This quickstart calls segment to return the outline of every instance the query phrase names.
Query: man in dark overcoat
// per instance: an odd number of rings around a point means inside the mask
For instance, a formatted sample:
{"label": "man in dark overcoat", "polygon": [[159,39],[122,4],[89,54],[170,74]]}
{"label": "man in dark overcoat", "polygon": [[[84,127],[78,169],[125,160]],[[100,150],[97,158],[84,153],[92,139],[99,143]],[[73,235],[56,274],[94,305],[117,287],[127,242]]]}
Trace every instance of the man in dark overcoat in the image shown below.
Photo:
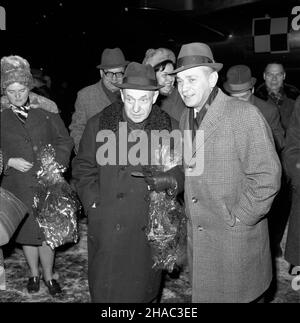
{"label": "man in dark overcoat", "polygon": [[177,126],[176,121],[154,104],[158,95],[158,86],[153,68],[149,65],[144,65],[133,62],[128,65],[123,82],[119,86],[123,103],[114,103],[90,119],[87,124],[79,146],[79,151],[73,162],[73,176],[78,193],[88,218],[88,278],[91,297],[92,302],[111,303],[128,302],[145,303],[157,300],[161,283],[161,270],[153,269],[153,261],[150,247],[146,237],[145,230],[148,222],[149,204],[149,190],[153,189],[157,191],[170,190],[171,194],[179,193],[183,186],[183,174],[178,166],[170,171],[153,177],[150,185],[141,177],[134,177],[132,172],[144,172],[153,156],[152,148],[150,142],[154,143],[155,131],[164,131],[168,133]]}

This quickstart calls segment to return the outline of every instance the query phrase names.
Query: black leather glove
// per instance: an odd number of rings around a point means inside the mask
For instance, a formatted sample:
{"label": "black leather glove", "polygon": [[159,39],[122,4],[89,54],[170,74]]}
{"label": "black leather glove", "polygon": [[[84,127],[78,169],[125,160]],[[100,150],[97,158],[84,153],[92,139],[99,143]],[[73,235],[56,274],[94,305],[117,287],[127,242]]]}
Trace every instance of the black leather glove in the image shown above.
{"label": "black leather glove", "polygon": [[148,189],[150,190],[154,190],[157,192],[165,191],[166,190],[169,195],[174,195],[178,185],[177,186],[177,181],[175,177],[172,173],[166,172],[161,172],[159,173],[158,173],[153,176],[152,175],[148,173],[144,173],[145,177],[144,178],[146,182],[148,185]]}

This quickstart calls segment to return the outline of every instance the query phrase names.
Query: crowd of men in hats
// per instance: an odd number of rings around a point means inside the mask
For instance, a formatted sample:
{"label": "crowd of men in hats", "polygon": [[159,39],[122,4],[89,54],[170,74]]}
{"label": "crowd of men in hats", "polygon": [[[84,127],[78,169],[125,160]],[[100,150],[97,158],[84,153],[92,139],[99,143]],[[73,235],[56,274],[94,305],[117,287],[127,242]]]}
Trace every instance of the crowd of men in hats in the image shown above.
{"label": "crowd of men in hats", "polygon": [[[293,196],[285,258],[293,266],[300,265],[299,217],[300,171],[300,92],[284,83],[285,73],[283,66],[276,62],[268,64],[264,73],[265,84],[255,91],[256,79],[247,65],[232,66],[227,72],[227,79],[223,85],[224,91],[217,85],[222,63],[216,62],[209,46],[203,43],[183,44],[176,60],[173,51],[165,48],[148,49],[142,64],[135,62],[129,63],[120,48],[104,49],[99,66],[100,81],[78,92],[73,116],[69,129],[75,144],[76,155],[72,161],[72,182],[77,192],[88,220],[88,283],[92,302],[115,303],[133,302],[138,303],[159,302],[163,271],[153,268],[153,257],[144,230],[148,222],[149,199],[145,198],[150,191],[165,192],[174,198],[183,193],[187,224],[187,261],[192,289],[192,302],[263,302],[273,278],[272,266],[273,244],[279,248],[289,211],[289,195]],[[169,143],[168,149],[181,154],[181,163],[166,172],[160,170],[150,173],[148,167],[156,156],[151,144],[158,140],[153,134],[169,133],[179,130],[182,136],[178,145]],[[146,156],[146,162],[131,163],[129,158],[125,161],[120,157],[123,150],[129,154],[144,134],[150,144],[142,150]],[[110,134],[114,139],[110,142],[102,139]],[[126,127],[126,144],[121,135]],[[131,176],[137,172],[142,176]],[[111,142],[114,149],[111,156]],[[101,154],[105,150],[109,156]]]}

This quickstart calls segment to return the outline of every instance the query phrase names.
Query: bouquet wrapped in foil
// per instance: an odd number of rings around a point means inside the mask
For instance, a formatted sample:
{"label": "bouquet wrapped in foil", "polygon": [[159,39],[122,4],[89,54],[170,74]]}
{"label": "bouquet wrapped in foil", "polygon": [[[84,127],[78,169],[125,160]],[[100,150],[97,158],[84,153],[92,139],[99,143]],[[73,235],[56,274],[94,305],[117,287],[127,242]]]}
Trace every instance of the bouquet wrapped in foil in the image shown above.
{"label": "bouquet wrapped in foil", "polygon": [[33,204],[33,210],[36,219],[45,236],[46,242],[52,249],[64,244],[78,241],[77,211],[80,209],[80,203],[75,193],[63,177],[62,174],[66,169],[55,161],[55,149],[49,144],[44,147],[40,152],[38,158],[41,164],[39,171],[37,173],[38,183],[35,192]]}
{"label": "bouquet wrapped in foil", "polygon": [[[153,267],[157,269],[163,269],[172,272],[175,264],[180,265],[186,254],[186,242],[187,234],[186,221],[187,221],[183,205],[180,204],[175,196],[170,196],[165,192],[159,192],[151,191],[149,194],[150,201],[149,208],[149,220],[146,230],[146,234],[152,250],[154,263]],[[156,157],[160,162],[160,166],[151,166],[150,170],[155,177],[155,172],[167,171],[180,163],[180,156],[173,155],[172,160],[167,153],[167,148],[163,147],[156,151]]]}

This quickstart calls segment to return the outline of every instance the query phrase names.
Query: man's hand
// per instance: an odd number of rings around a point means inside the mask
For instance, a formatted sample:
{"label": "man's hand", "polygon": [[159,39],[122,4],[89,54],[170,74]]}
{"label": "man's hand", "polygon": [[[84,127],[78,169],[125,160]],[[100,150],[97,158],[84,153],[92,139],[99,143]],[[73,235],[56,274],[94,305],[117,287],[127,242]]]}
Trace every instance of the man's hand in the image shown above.
{"label": "man's hand", "polygon": [[10,158],[8,161],[8,166],[13,168],[21,172],[26,172],[32,168],[33,164],[29,162],[22,158]]}
{"label": "man's hand", "polygon": [[161,172],[154,175],[153,177],[152,175],[148,173],[144,173],[145,176],[144,179],[148,185],[148,189],[150,190],[154,190],[157,192],[159,192],[171,189],[171,190],[175,190],[177,187],[177,182],[175,177],[171,174],[167,172]]}

